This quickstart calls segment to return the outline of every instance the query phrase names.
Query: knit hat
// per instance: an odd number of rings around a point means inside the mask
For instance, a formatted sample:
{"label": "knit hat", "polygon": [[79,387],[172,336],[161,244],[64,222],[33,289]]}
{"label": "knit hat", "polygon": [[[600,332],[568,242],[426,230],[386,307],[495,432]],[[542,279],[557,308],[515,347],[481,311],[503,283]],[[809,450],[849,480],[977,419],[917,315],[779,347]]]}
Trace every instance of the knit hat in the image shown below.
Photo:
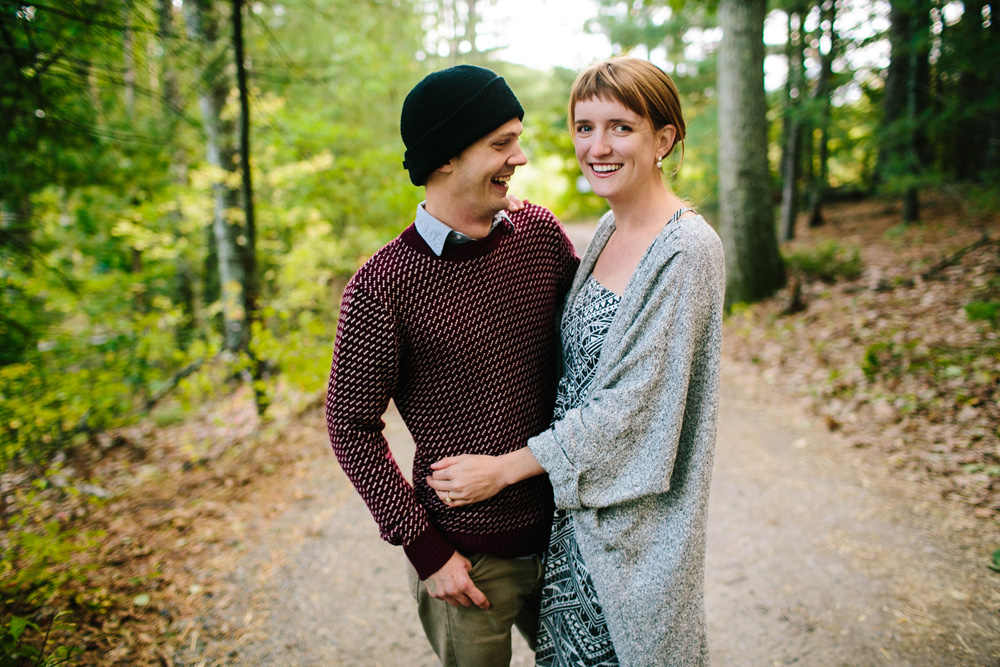
{"label": "knit hat", "polygon": [[523,119],[524,110],[504,79],[489,69],[470,65],[458,65],[428,75],[411,90],[403,104],[400,125],[401,134],[406,148],[403,165],[409,172],[413,185],[423,185],[430,174],[476,141],[514,118]]}

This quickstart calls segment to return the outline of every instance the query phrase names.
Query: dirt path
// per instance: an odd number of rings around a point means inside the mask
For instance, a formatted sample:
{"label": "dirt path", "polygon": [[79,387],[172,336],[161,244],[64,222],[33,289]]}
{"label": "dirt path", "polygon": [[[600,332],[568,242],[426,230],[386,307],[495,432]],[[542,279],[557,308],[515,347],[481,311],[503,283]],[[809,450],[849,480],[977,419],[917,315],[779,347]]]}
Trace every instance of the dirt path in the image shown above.
{"label": "dirt path", "polygon": [[920,497],[920,489],[890,477],[882,461],[866,461],[864,450],[850,449],[806,416],[805,405],[763,393],[753,370],[729,362],[723,372],[723,402],[710,512],[707,581],[707,602],[713,663],[723,665],[1000,665],[1000,576],[985,567],[997,536],[983,536],[982,524],[960,522],[946,508]]}
{"label": "dirt path", "polygon": [[[759,393],[752,370],[729,362],[724,365],[722,413],[710,511],[707,593],[711,651],[714,665],[1000,665],[1000,576],[984,567],[997,540],[975,537],[976,526],[955,522],[939,505],[921,499],[917,491],[888,478],[881,465],[865,460],[863,450],[851,450],[806,418],[803,405]],[[437,665],[422,635],[405,582],[403,553],[379,540],[374,522],[330,454],[320,422],[308,457],[297,466],[291,486],[294,500],[284,512],[260,525],[260,540],[248,549],[238,568],[225,576],[236,595],[220,601],[212,625],[231,640],[200,645],[190,664],[313,666],[326,665]],[[401,460],[412,455],[412,443],[395,413],[386,419],[391,445]],[[515,665],[531,665],[531,657],[522,643],[515,655]]]}

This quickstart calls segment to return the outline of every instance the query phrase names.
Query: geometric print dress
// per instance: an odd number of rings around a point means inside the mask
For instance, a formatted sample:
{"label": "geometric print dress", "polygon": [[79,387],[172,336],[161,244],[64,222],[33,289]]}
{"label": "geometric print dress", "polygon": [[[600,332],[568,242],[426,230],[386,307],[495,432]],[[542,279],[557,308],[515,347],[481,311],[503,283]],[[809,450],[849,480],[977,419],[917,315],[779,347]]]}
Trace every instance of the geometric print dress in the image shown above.
{"label": "geometric print dress", "polygon": [[[610,667],[619,665],[600,603],[576,541],[572,517],[564,510],[556,509],[549,547],[546,555],[535,665],[546,667],[580,666],[593,667]],[[558,420],[570,409],[581,405],[593,379],[603,342],[620,302],[620,297],[600,284],[591,275],[563,317],[561,335],[564,361],[553,420]]]}

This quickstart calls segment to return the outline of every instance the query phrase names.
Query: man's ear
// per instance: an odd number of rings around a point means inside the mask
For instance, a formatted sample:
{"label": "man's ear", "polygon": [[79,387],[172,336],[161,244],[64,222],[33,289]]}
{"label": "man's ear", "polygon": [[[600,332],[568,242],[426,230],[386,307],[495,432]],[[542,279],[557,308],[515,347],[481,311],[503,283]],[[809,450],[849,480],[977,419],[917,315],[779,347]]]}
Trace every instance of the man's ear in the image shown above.
{"label": "man's ear", "polygon": [[453,169],[453,166],[450,159],[434,171],[439,171],[443,173],[452,173]]}

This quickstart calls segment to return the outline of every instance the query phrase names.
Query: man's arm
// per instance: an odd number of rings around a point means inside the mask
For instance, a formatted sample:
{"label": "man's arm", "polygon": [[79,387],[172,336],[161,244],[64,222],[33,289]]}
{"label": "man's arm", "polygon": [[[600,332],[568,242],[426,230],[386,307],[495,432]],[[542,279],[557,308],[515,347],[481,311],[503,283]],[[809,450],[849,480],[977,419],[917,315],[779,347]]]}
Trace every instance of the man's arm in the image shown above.
{"label": "man's arm", "polygon": [[379,526],[381,537],[392,544],[410,547],[421,553],[408,555],[423,579],[438,569],[450,558],[454,549],[430,523],[425,509],[417,500],[412,487],[400,470],[382,433],[384,426],[382,419],[397,381],[400,349],[394,316],[380,301],[352,280],[345,291],[340,317],[327,396],[326,413],[328,430],[333,450],[346,474],[368,506]]}
{"label": "man's arm", "polygon": [[382,304],[352,282],[344,293],[327,396],[326,415],[331,444],[341,466],[368,506],[379,526],[381,537],[392,544],[403,545],[420,578],[424,579],[432,597],[442,599],[455,606],[475,604],[485,609],[490,604],[467,575],[471,566],[433,526],[395,461],[382,432],[385,424],[382,420],[398,376],[399,352],[395,323]]}

